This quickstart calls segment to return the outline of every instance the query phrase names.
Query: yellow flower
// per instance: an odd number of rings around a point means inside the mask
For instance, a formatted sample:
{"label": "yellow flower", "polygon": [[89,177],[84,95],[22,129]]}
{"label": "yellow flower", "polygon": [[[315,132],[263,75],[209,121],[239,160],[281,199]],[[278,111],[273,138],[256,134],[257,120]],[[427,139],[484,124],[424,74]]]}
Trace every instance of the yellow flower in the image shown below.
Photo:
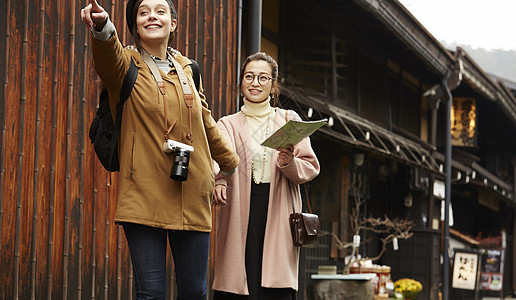
{"label": "yellow flower", "polygon": [[395,290],[401,293],[402,293],[405,298],[414,298],[422,289],[423,288],[421,283],[413,279],[405,278],[404,278],[397,280],[394,284]]}

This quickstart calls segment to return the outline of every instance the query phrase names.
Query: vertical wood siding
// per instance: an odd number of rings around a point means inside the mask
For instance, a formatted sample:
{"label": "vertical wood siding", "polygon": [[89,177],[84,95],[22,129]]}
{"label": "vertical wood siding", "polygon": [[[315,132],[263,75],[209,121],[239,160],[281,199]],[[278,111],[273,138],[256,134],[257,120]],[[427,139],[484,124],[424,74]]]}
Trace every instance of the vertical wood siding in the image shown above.
{"label": "vertical wood siding", "polygon": [[[88,137],[89,126],[95,113],[99,91],[97,77],[92,67],[89,35],[80,19],[80,10],[89,1],[61,0],[2,0],[0,4],[0,146],[0,299],[132,299],[134,280],[123,230],[113,222],[117,193],[117,174],[106,172],[96,158]],[[215,118],[236,111],[237,3],[230,0],[174,0],[178,14],[178,28],[173,47],[199,62],[208,102]],[[99,3],[108,10],[124,45],[133,43],[125,24],[125,8],[127,1],[104,1]],[[174,281],[170,256],[168,271],[170,283]],[[173,299],[173,289],[168,294]]]}

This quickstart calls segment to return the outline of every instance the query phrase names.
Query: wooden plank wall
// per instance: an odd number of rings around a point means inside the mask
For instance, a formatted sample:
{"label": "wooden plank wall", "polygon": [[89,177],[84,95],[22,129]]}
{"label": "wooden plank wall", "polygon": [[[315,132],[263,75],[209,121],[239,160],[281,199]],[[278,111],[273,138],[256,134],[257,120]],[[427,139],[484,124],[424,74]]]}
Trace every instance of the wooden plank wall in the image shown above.
{"label": "wooden plank wall", "polygon": [[[96,158],[88,138],[89,126],[95,112],[99,92],[96,74],[92,68],[88,34],[80,19],[80,10],[89,1],[63,0],[1,0],[0,5],[0,125],[0,299],[132,299],[132,277],[129,257],[123,232],[113,221],[116,205],[117,175],[106,172]],[[200,64],[208,101],[216,118],[235,111],[237,46],[237,1],[225,0],[174,0],[179,17],[175,45],[182,53],[197,60]],[[127,1],[105,1],[99,1],[109,12],[124,44],[132,43],[125,24],[125,7]]]}

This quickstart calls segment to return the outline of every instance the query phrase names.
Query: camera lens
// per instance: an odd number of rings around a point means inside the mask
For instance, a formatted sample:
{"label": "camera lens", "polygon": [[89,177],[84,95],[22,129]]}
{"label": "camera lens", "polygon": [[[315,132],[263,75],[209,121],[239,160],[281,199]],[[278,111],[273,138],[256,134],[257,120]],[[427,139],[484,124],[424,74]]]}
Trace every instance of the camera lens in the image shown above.
{"label": "camera lens", "polygon": [[188,172],[188,167],[190,155],[190,151],[183,149],[178,147],[174,152],[174,163],[171,170],[170,178],[177,181],[185,181],[187,180]]}

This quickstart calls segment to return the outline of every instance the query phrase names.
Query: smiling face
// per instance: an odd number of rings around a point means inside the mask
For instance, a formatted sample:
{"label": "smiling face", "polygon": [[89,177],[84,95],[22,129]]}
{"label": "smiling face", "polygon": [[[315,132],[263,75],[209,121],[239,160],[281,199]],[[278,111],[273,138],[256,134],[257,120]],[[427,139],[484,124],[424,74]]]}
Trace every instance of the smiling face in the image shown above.
{"label": "smiling face", "polygon": [[[267,84],[261,85],[260,82],[260,77],[262,77],[262,83],[265,82],[265,77],[272,78],[272,69],[269,63],[263,60],[256,60],[248,63],[244,71],[243,76],[244,80],[242,80],[241,85],[241,90],[247,100],[251,102],[258,103],[266,101],[271,92],[273,80],[268,80]],[[245,79],[246,77],[250,78],[253,77],[251,82],[249,84]]]}
{"label": "smiling face", "polygon": [[176,29],[177,21],[172,19],[172,15],[170,7],[166,0],[143,0],[138,8],[136,16],[136,30],[142,45],[153,43],[163,43],[167,44],[171,33]]}

